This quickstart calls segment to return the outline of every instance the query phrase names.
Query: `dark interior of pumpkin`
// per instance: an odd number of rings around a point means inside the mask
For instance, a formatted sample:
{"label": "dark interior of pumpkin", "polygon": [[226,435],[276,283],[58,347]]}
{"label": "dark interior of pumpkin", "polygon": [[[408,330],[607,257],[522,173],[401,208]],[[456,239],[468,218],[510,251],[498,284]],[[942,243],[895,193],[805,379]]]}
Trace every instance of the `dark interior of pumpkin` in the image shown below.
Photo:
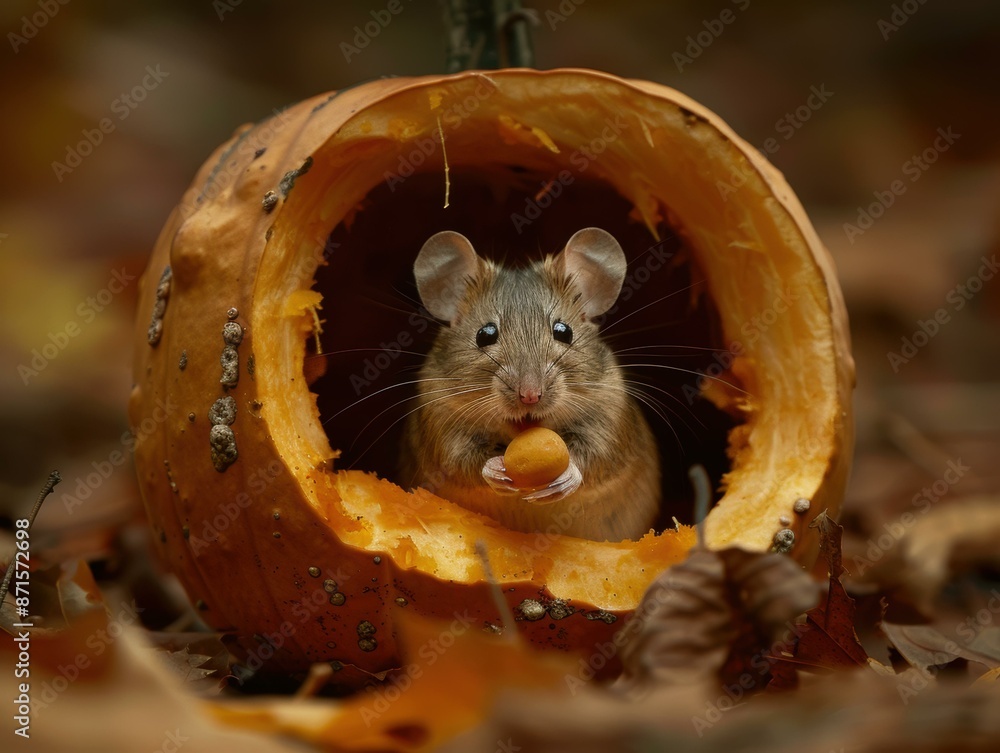
{"label": "dark interior of pumpkin", "polygon": [[[333,229],[328,242],[325,264],[317,270],[314,287],[323,294],[321,354],[316,354],[313,338],[307,344],[306,370],[330,444],[342,453],[335,467],[367,470],[406,486],[396,470],[405,417],[415,408],[413,380],[439,326],[422,311],[412,275],[412,263],[425,240],[445,228],[467,235],[480,255],[517,265],[559,251],[574,232],[589,225],[606,229],[620,242],[628,259],[628,276],[616,306],[603,318],[602,333],[626,368],[626,378],[644,394],[643,409],[656,436],[662,464],[663,506],[657,530],[672,527],[672,518],[691,523],[694,499],[687,473],[692,464],[703,464],[717,490],[720,477],[729,469],[725,442],[734,419],[696,395],[700,373],[719,374],[725,353],[716,311],[699,269],[672,228],[661,223],[657,242],[644,224],[636,220],[632,205],[607,184],[577,176],[570,185],[556,185],[547,198],[536,195],[545,178],[517,166],[486,171],[452,166],[449,208],[444,208],[444,175],[435,170],[373,188],[353,215]],[[546,207],[538,212],[527,209],[533,204]]]}

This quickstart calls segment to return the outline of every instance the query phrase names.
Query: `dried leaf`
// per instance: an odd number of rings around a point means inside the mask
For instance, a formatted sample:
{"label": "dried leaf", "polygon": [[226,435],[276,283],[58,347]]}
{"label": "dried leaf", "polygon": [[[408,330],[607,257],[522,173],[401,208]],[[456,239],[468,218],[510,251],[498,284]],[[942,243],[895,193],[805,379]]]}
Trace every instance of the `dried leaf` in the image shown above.
{"label": "dried leaf", "polygon": [[[29,748],[42,751],[99,750],[109,753],[131,753],[135,751],[184,749],[185,753],[216,753],[221,750],[239,750],[243,753],[291,753],[302,749],[266,739],[255,739],[208,722],[197,700],[184,693],[181,683],[155,659],[141,632],[130,625],[139,621],[133,604],[106,604],[85,562],[75,561],[32,574],[32,598],[37,580],[53,598],[45,600],[46,612],[40,617],[49,627],[31,629]],[[12,672],[0,673],[0,696],[15,699],[23,692],[18,685],[26,681]],[[0,655],[6,660],[8,651],[16,651],[14,641],[0,641]]]}
{"label": "dried leaf", "polygon": [[[212,702],[208,708],[218,720],[243,728],[291,735],[327,749],[342,751],[432,750],[485,719],[495,699],[503,692],[567,688],[573,661],[567,656],[539,653],[522,642],[473,630],[456,635],[450,626],[433,623],[412,616],[397,625],[409,656],[421,657],[381,687],[343,701],[266,699],[256,702]],[[449,648],[442,648],[447,635]]]}
{"label": "dried leaf", "polygon": [[842,549],[841,545],[844,528],[828,516],[825,510],[818,514],[814,520],[809,524],[809,528],[818,528],[820,537],[820,556],[827,562],[829,577],[833,580],[839,580],[844,572],[842,561]]}
{"label": "dried leaf", "polygon": [[777,640],[787,629],[787,624],[817,604],[820,589],[811,576],[796,562],[789,557],[781,554],[748,552],[735,548],[719,551],[719,556],[723,559],[731,585],[736,590],[745,615],[751,620],[763,637],[769,641]]}
{"label": "dried leaf", "polygon": [[714,679],[725,661],[736,634],[731,603],[729,597],[724,563],[717,553],[699,549],[692,552],[686,560],[667,569],[650,585],[637,609],[638,631],[622,651],[623,674],[615,689],[633,695],[648,691],[652,686],[673,684],[688,685],[697,681]]}
{"label": "dried leaf", "polygon": [[205,664],[211,661],[213,657],[199,654],[190,654],[188,646],[179,651],[156,651],[167,667],[183,682],[196,682],[212,674],[216,670],[209,668],[202,668]]}
{"label": "dried leaf", "polygon": [[990,685],[1000,680],[1000,667],[998,667],[988,671],[979,677],[974,681],[973,686],[977,686]]}
{"label": "dried leaf", "polygon": [[840,575],[844,572],[841,553],[841,540],[843,528],[823,512],[812,522],[811,527],[819,527],[821,543],[821,556],[827,563],[830,574],[828,591],[822,603],[806,613],[806,623],[803,627],[791,658],[783,656],[783,660],[798,666],[821,670],[867,666],[869,657],[859,641],[854,628],[855,605],[853,599],[849,597],[840,581]]}
{"label": "dried leaf", "polygon": [[884,560],[873,567],[868,576],[885,588],[897,587],[924,615],[935,616],[935,601],[945,584],[952,581],[959,572],[978,568],[993,569],[1000,567],[1000,499],[994,496],[968,498],[928,509],[908,527],[900,526],[903,530],[899,543]]}
{"label": "dried leaf", "polygon": [[900,625],[884,622],[881,627],[884,633],[905,659],[916,668],[925,671],[930,667],[942,666],[959,659],[980,663],[992,670],[1000,666],[1000,655],[987,653],[977,650],[970,645],[960,645],[954,640],[941,633],[932,626],[924,625]]}
{"label": "dried leaf", "polygon": [[[742,695],[766,686],[771,678],[769,656],[784,646],[791,648],[788,624],[817,602],[818,590],[813,580],[799,565],[786,556],[731,548],[717,552],[695,550],[686,561],[667,570],[648,590],[638,610],[642,627],[623,653],[624,674],[615,687],[633,697],[655,686],[687,685],[700,681],[727,686],[737,683]],[[794,684],[794,671],[787,675],[788,685]]]}
{"label": "dried leaf", "polygon": [[794,693],[762,694],[738,705],[726,692],[705,697],[699,688],[668,687],[630,704],[592,688],[569,699],[537,695],[503,698],[486,724],[447,746],[441,753],[464,753],[468,751],[517,751],[521,753],[605,753],[609,751],[670,751],[674,753],[901,753],[939,753],[943,751],[994,753],[1000,734],[1000,696],[994,683],[970,687],[943,679],[933,683],[913,669],[911,677],[865,672],[837,672],[814,678]]}

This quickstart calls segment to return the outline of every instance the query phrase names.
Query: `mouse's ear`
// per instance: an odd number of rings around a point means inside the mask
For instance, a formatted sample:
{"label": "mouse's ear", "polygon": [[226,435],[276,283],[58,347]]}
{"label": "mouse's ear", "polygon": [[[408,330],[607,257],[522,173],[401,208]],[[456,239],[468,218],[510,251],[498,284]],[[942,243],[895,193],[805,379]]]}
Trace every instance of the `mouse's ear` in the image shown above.
{"label": "mouse's ear", "polygon": [[569,240],[565,248],[556,258],[556,268],[570,279],[580,293],[585,316],[589,319],[599,316],[611,308],[618,297],[626,275],[627,263],[625,255],[619,243],[607,232],[594,226],[577,231]]}
{"label": "mouse's ear", "polygon": [[453,231],[442,231],[429,238],[422,247],[414,264],[414,275],[421,300],[430,314],[436,318],[450,322],[455,320],[471,279],[477,275],[480,267],[480,260],[471,243],[464,235]]}

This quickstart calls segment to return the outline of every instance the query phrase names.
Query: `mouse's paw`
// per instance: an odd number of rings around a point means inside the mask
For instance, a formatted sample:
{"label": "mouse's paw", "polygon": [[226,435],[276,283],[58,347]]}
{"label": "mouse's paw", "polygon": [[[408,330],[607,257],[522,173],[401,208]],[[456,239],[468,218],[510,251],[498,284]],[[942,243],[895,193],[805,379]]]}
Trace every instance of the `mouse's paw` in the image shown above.
{"label": "mouse's paw", "polygon": [[571,460],[567,470],[545,487],[523,497],[524,500],[541,504],[549,504],[563,499],[576,491],[582,484],[582,474],[576,464]]}
{"label": "mouse's paw", "polygon": [[482,475],[484,479],[494,492],[505,495],[516,495],[520,491],[506,474],[503,456],[497,456],[487,460],[482,469]]}

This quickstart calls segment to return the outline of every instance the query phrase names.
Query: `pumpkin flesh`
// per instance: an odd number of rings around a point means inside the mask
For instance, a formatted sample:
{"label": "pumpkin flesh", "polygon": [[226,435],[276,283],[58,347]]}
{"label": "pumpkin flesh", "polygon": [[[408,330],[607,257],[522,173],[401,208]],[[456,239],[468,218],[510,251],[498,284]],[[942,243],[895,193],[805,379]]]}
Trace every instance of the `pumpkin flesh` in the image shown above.
{"label": "pumpkin flesh", "polygon": [[[482,540],[505,599],[515,608],[525,599],[565,599],[574,610],[516,624],[532,643],[587,655],[618,631],[651,580],[690,549],[694,533],[686,527],[630,542],[588,542],[556,534],[517,534],[421,489],[411,494],[369,472],[342,470],[306,378],[308,347],[325,309],[313,286],[332,229],[352,219],[418,143],[437,143],[418,172],[440,176],[443,203],[445,169],[474,171],[481,182],[516,189],[524,176],[558,175],[562,169],[608,186],[634,208],[633,217],[654,239],[668,226],[680,236],[704,276],[732,362],[724,385],[713,382],[706,395],[740,422],[728,436],[730,461],[723,495],[705,523],[709,545],[767,549],[783,515],[796,522],[796,556],[808,563],[816,548],[805,522],[823,507],[835,512],[845,483],[851,440],[849,394],[853,380],[842,300],[825,251],[781,176],[712,114],[671,89],[587,71],[514,71],[381,81],[299,103],[274,121],[243,131],[208,160],[161,235],[143,284],[130,415],[137,432],[136,462],[152,527],[164,557],[215,627],[234,631],[244,653],[276,671],[301,671],[312,661],[334,661],[346,684],[404,665],[394,640],[394,617],[405,608],[445,620],[467,613],[478,628],[501,624],[475,544]],[[240,457],[220,473],[210,462],[208,409],[224,394],[235,397],[238,415],[231,426]],[[232,307],[244,329],[238,385],[228,390],[219,385],[220,331]],[[173,273],[161,340],[152,348],[145,338],[159,277],[168,264]],[[582,172],[571,158],[603,131],[616,124],[620,133]],[[793,302],[751,341],[742,328],[781,302]],[[268,126],[275,131],[263,154],[246,147]],[[322,347],[331,347],[345,321],[325,322]],[[733,196],[720,192],[718,181],[732,180],[734,170],[746,180]],[[794,515],[791,505],[801,496],[813,501],[809,516]],[[268,190],[278,195],[271,212],[261,206]],[[157,404],[167,417],[155,422]],[[362,638],[365,621],[375,630]]]}

